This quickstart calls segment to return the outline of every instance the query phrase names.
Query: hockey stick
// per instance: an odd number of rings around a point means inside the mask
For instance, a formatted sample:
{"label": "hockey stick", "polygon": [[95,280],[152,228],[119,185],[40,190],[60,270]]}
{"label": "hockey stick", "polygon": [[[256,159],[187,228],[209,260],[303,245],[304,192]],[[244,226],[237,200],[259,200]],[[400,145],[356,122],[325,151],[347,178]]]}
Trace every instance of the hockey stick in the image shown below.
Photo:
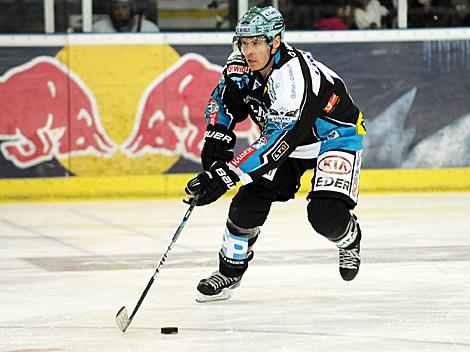
{"label": "hockey stick", "polygon": [[195,196],[191,201],[190,206],[187,210],[174,235],[166,251],[161,258],[159,263],[153,275],[149,281],[147,285],[139,299],[136,306],[129,317],[128,316],[127,309],[125,305],[117,312],[116,317],[116,322],[119,329],[124,333],[125,333],[130,324],[147,294],[149,290],[156,278],[167,258],[168,254],[171,250],[174,244],[178,238],[188,219],[194,208],[198,200],[199,196]]}

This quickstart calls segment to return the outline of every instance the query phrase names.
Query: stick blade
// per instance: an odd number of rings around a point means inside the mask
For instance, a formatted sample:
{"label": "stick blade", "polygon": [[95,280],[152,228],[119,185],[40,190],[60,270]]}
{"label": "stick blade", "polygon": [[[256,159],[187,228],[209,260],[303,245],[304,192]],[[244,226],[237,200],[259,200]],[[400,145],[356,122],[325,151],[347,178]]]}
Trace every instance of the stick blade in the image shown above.
{"label": "stick blade", "polygon": [[116,322],[119,329],[124,333],[126,330],[129,324],[127,309],[124,305],[117,313],[116,316]]}

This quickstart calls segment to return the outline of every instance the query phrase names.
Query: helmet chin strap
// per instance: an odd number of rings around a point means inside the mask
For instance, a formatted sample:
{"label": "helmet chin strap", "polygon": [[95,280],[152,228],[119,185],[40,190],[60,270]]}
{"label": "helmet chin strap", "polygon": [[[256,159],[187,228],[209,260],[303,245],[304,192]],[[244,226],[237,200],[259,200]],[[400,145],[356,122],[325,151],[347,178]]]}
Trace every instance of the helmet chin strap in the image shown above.
{"label": "helmet chin strap", "polygon": [[274,54],[270,53],[270,57],[266,64],[260,69],[255,71],[261,71],[265,69],[267,67],[268,67],[272,60],[273,60]]}
{"label": "helmet chin strap", "polygon": [[273,55],[272,51],[272,47],[270,44],[270,56],[268,61],[267,62],[261,69],[255,71],[259,71],[258,72],[263,70],[268,67],[277,52],[277,50]]}

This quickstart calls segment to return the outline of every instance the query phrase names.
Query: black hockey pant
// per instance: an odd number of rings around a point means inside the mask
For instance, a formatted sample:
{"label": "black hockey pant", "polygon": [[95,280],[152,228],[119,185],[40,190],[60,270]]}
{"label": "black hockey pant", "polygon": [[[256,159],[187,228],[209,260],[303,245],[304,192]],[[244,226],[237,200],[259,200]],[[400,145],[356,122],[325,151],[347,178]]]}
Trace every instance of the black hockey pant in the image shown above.
{"label": "black hockey pant", "polygon": [[[277,170],[272,180],[263,177],[247,185],[241,187],[231,202],[222,248],[219,253],[219,271],[223,274],[231,277],[243,275],[248,267],[248,262],[252,259],[254,254],[252,248],[257,239],[260,228],[266,220],[273,202],[293,199],[300,186],[300,179],[304,172],[315,167],[315,160],[296,159],[288,158]],[[341,194],[334,192],[323,192],[320,197],[309,194],[309,202],[307,207],[308,219],[316,232],[333,241],[339,238],[345,233],[351,218],[350,210],[354,208],[355,204]]]}

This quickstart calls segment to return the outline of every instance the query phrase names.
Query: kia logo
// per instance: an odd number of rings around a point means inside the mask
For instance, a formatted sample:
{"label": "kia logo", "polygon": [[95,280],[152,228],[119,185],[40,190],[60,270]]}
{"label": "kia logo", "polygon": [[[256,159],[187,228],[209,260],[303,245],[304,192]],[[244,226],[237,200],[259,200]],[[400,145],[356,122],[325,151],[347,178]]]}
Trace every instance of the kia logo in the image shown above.
{"label": "kia logo", "polygon": [[344,175],[350,173],[352,170],[352,166],[350,162],[346,158],[339,156],[327,156],[319,162],[318,168],[322,171],[327,173]]}

